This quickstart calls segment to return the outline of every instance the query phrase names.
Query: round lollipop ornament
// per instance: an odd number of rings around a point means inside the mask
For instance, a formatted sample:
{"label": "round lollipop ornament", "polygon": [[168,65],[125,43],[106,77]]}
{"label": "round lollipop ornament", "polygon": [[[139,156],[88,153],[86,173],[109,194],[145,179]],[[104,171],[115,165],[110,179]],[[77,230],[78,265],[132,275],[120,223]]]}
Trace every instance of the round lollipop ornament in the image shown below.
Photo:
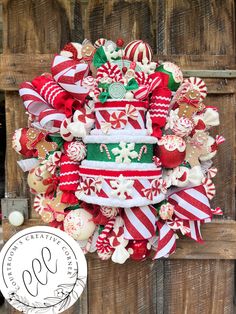
{"label": "round lollipop ornament", "polygon": [[74,141],[70,142],[65,142],[64,145],[65,154],[67,155],[70,160],[75,161],[79,161],[83,160],[86,156],[86,152],[87,152],[85,144],[81,141]]}

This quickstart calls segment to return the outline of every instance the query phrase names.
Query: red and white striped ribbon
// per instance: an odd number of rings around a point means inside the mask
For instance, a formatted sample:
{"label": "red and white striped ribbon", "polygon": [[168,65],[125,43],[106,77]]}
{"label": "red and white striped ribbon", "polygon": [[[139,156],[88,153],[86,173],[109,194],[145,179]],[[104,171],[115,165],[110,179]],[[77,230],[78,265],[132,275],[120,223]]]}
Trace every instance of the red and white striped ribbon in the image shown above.
{"label": "red and white striped ribbon", "polygon": [[163,257],[167,257],[171,254],[175,252],[176,248],[176,237],[175,233],[166,223],[161,220],[158,220],[157,223],[157,227],[159,232],[157,249],[154,259],[157,259]]}
{"label": "red and white striped ribbon", "polygon": [[139,240],[148,239],[155,235],[156,225],[155,227],[156,221],[156,210],[154,206],[150,205],[149,206],[145,206],[128,208],[124,208],[123,216],[124,224],[124,237],[125,239],[134,240],[132,239]]}
{"label": "red and white striped ribbon", "polygon": [[39,123],[42,128],[47,130],[51,132],[51,133],[55,133],[60,131],[60,127],[62,122],[66,117],[67,116],[63,113],[55,109],[47,109],[43,111],[42,111],[39,116]]}
{"label": "red and white striped ribbon", "polygon": [[200,221],[188,221],[184,220],[183,223],[184,227],[188,228],[189,230],[189,232],[186,232],[186,236],[187,236],[196,241],[199,243],[202,243],[203,241],[200,229],[201,223]]}
{"label": "red and white striped ribbon", "polygon": [[36,90],[32,84],[33,83],[27,82],[25,82],[20,85],[19,92],[20,95],[23,100],[24,105],[26,109],[29,113],[34,115],[37,116],[43,111],[47,109],[51,109],[52,108],[40,95]]}
{"label": "red and white striped ribbon", "polygon": [[203,184],[195,187],[185,189],[174,193],[169,196],[168,201],[175,207],[174,211],[176,216],[181,219],[186,220],[203,220],[211,218],[212,216],[210,205],[204,189]]}
{"label": "red and white striped ribbon", "polygon": [[89,66],[85,63],[81,63],[77,60],[74,60],[60,55],[56,55],[52,63],[51,72],[55,81],[65,90],[71,94],[74,98],[78,100],[83,101],[88,94],[92,86],[83,86],[83,80],[88,74],[89,70]]}

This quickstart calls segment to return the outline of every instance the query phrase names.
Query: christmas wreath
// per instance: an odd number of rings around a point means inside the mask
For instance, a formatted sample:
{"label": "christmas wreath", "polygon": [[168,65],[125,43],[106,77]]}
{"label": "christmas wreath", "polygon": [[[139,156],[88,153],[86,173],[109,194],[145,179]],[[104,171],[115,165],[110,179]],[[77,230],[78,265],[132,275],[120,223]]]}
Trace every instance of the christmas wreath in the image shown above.
{"label": "christmas wreath", "polygon": [[225,140],[222,136],[211,137],[208,130],[220,124],[217,108],[204,105],[207,89],[203,80],[196,77],[184,78],[179,66],[169,62],[158,63],[152,60],[152,51],[149,45],[141,40],[132,41],[125,46],[123,40],[112,41],[101,38],[93,44],[87,40],[82,43],[68,43],[52,61],[51,73],[45,73],[29,82],[22,83],[19,92],[28,115],[28,126],[15,131],[13,138],[13,147],[17,153],[27,158],[17,162],[23,171],[28,171],[28,184],[31,192],[35,195],[33,208],[45,223],[65,231],[79,243],[85,253],[97,251],[99,258],[123,264],[129,258],[139,261],[146,259],[153,252],[152,257],[156,259],[166,257],[175,252],[177,235],[182,234],[198,242],[202,242],[200,230],[201,224],[211,221],[213,215],[223,215],[220,208],[212,209],[209,202],[215,195],[215,187],[212,178],[217,174],[217,169],[213,167],[211,159],[215,156],[219,144]]}

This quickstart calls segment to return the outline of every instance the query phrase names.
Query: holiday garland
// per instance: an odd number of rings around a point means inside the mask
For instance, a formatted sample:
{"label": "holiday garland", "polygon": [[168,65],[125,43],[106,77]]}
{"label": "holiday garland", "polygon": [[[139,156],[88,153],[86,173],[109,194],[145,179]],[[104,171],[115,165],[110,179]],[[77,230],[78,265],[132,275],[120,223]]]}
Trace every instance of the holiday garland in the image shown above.
{"label": "holiday garland", "polygon": [[98,256],[104,260],[111,258],[113,262],[123,263],[129,258],[136,260],[144,260],[154,251],[153,258],[167,257],[175,251],[179,232],[198,242],[202,242],[200,228],[203,223],[211,221],[213,215],[222,215],[221,208],[211,209],[209,202],[215,195],[215,187],[212,181],[218,170],[212,166],[211,159],[215,156],[219,144],[225,140],[222,136],[210,137],[209,130],[220,123],[217,108],[204,105],[207,89],[203,80],[195,77],[184,79],[179,67],[169,62],[160,63],[152,61],[152,51],[149,45],[141,40],[132,41],[125,46],[122,39],[118,39],[116,43],[102,38],[93,44],[87,40],[82,43],[68,43],[52,62],[51,73],[45,73],[29,82],[22,83],[19,91],[28,115],[28,127],[16,130],[13,139],[13,148],[21,155],[28,158],[17,162],[23,171],[28,171],[28,183],[30,190],[35,196],[33,208],[45,223],[65,231],[79,243],[85,253],[97,251]]}

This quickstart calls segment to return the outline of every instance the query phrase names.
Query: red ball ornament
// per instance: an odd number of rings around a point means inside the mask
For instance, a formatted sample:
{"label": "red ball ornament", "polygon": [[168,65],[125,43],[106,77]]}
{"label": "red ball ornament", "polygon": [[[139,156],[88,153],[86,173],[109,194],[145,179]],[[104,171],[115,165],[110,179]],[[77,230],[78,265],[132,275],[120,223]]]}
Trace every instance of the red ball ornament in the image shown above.
{"label": "red ball ornament", "polygon": [[119,38],[118,40],[117,38],[116,45],[121,48],[121,46],[122,48],[124,44],[124,40],[121,38]]}
{"label": "red ball ornament", "polygon": [[186,152],[186,144],[184,140],[180,137],[175,135],[166,135],[159,139],[158,142],[157,150],[156,154],[159,158],[161,162],[163,167],[168,168],[174,168],[178,166],[184,161]]}
{"label": "red ball ornament", "polygon": [[122,70],[123,74],[125,74],[127,72],[128,68],[127,67],[123,67]]}
{"label": "red ball ornament", "polygon": [[130,254],[130,258],[133,260],[138,261],[143,261],[150,255],[151,251],[151,247],[150,243],[146,240],[130,240],[126,248]]}

